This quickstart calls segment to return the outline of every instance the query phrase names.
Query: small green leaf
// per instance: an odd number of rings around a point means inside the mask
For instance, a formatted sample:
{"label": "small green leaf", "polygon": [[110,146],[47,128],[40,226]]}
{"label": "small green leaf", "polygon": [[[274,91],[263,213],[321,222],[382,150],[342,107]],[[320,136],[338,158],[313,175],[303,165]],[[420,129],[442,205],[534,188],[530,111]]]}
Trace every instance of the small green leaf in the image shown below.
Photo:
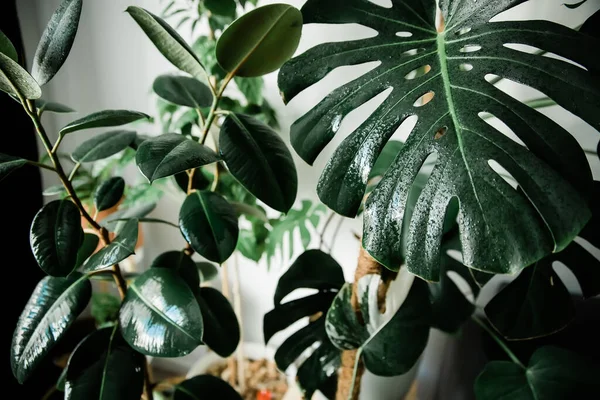
{"label": "small green leaf", "polygon": [[131,6],[126,10],[138,24],[161,53],[176,67],[185,72],[197,78],[204,78],[207,76],[201,63],[192,50],[179,34],[162,19],[142,8]]}
{"label": "small green leaf", "polygon": [[77,131],[94,128],[105,127],[112,127],[119,126],[143,119],[151,119],[148,115],[140,112],[125,110],[105,110],[103,111],[97,112],[72,122],[67,125],[60,130],[60,135],[65,135]]}
{"label": "small green leaf", "polygon": [[527,369],[508,361],[493,361],[487,364],[482,373],[477,377],[474,387],[476,400],[496,400],[502,398],[514,400],[538,400],[589,399],[597,397],[598,391],[598,376],[600,376],[600,370],[597,365],[578,355],[567,350],[550,346],[544,346],[535,351],[531,357]]}
{"label": "small green leaf", "polygon": [[141,144],[136,155],[136,162],[140,170],[149,181],[152,182],[157,179],[173,175],[186,170],[192,169],[218,161],[219,159],[216,153],[206,146],[178,134],[170,133],[148,139]]}
{"label": "small green leaf", "polygon": [[102,400],[139,400],[143,390],[145,357],[128,346],[115,326],[101,329],[90,334],[81,342],[76,347],[68,362],[65,389],[65,400],[93,399]]}
{"label": "small green leaf", "polygon": [[118,313],[121,305],[121,302],[119,298],[109,293],[97,292],[92,294],[91,307],[91,316],[95,319],[97,327],[108,323],[117,321],[118,317]]}
{"label": "small green leaf", "polygon": [[90,257],[90,258],[84,266],[84,271],[89,272],[98,270],[110,267],[135,253],[135,248],[138,238],[138,219],[132,219],[125,223],[121,231],[111,243]]}
{"label": "small green leaf", "polygon": [[280,4],[273,4],[258,8],[244,15],[231,24],[223,33],[218,40],[216,51],[217,60],[222,67],[231,74],[244,77],[252,77],[261,76],[279,69],[294,53],[299,43],[302,27],[302,15],[300,11],[290,5]]}
{"label": "small green leaf", "polygon": [[173,400],[197,400],[206,397],[206,394],[210,394],[211,398],[217,398],[220,400],[242,400],[242,397],[226,382],[212,375],[199,375],[183,382],[175,386],[175,391]]}
{"label": "small green leaf", "polygon": [[244,78],[236,76],[234,80],[238,88],[242,93],[246,99],[249,104],[254,104],[259,106],[263,104],[263,97],[262,93],[264,85],[263,77],[248,78]]}
{"label": "small green leaf", "polygon": [[282,212],[288,212],[296,198],[298,186],[297,172],[291,155],[284,142],[272,129],[253,118],[242,114],[229,114],[221,127],[219,139],[220,152],[231,173],[251,193],[271,207]]}
{"label": "small green leaf", "polygon": [[75,266],[75,270],[82,266],[87,259],[94,253],[98,246],[99,238],[96,234],[92,233],[84,233],[83,241],[78,251],[77,256],[77,260]]}
{"label": "small green leaf", "polygon": [[214,279],[218,276],[218,268],[214,264],[206,262],[197,262],[196,265],[197,268],[201,277],[201,282],[208,282]]}
{"label": "small green leaf", "polygon": [[79,247],[83,240],[83,233],[80,214],[78,208],[69,200],[56,200],[45,205],[35,216],[30,229],[30,244],[35,258],[42,270],[52,276],[67,276],[75,268]]}
{"label": "small green leaf", "polygon": [[223,197],[215,193],[207,191],[197,191],[187,196],[180,210],[179,221],[181,232],[193,249],[208,260],[221,263],[228,259],[235,249],[237,243],[239,232],[237,217],[234,209]]}
{"label": "small green leaf", "polygon": [[240,327],[235,312],[227,298],[216,289],[210,287],[196,288],[195,295],[202,313],[204,325],[204,330],[203,341],[209,348],[222,357],[227,357],[231,355],[237,347],[240,340]]}
{"label": "small green leaf", "polygon": [[79,145],[72,154],[72,158],[76,161],[82,163],[96,161],[107,158],[122,151],[130,145],[135,139],[136,135],[136,131],[128,131],[120,130],[118,131],[112,131],[103,133],[92,138]]}
{"label": "small green leaf", "polygon": [[63,0],[52,16],[45,30],[39,43],[33,60],[32,75],[39,84],[43,85],[50,81],[56,74],[65,62],[70,52],[75,39],[79,23],[82,7],[83,0]]}
{"label": "small green leaf", "polygon": [[194,78],[182,76],[168,75],[161,75],[154,80],[153,89],[157,95],[166,100],[177,105],[190,107],[198,109],[208,107],[212,104],[213,96],[211,91],[208,86]]}
{"label": "small green leaf", "polygon": [[0,32],[0,53],[1,53],[7,56],[11,59],[16,62],[18,62],[18,54],[14,46],[8,37],[1,31]]}
{"label": "small green leaf", "polygon": [[36,99],[35,102],[35,106],[40,114],[46,111],[50,112],[61,113],[71,113],[76,111],[67,106],[60,103],[46,101],[42,99]]}
{"label": "small green leaf", "polygon": [[176,271],[179,275],[189,286],[193,290],[200,286],[200,276],[196,264],[191,257],[187,255],[182,251],[169,251],[158,256],[152,263],[151,268],[164,268]]}
{"label": "small green leaf", "polygon": [[18,321],[13,335],[11,351],[11,366],[14,375],[20,383],[25,382],[43,359],[63,336],[71,324],[86,307],[91,296],[91,284],[87,278],[79,273],[74,272],[67,278],[46,277],[38,283],[26,305]]}
{"label": "small green leaf", "polygon": [[16,96],[19,94],[27,99],[36,99],[42,96],[41,88],[32,76],[16,62],[9,57],[1,53],[0,54],[0,90],[12,95]]}
{"label": "small green leaf", "polygon": [[9,174],[18,169],[28,162],[24,159],[0,153],[0,181],[6,178]]}
{"label": "small green leaf", "polygon": [[203,0],[204,7],[208,10],[213,14],[227,17],[231,18],[235,18],[236,12],[236,5],[234,0]]}
{"label": "small green leaf", "polygon": [[94,202],[96,209],[98,212],[106,210],[114,206],[119,202],[123,195],[125,187],[125,181],[120,177],[114,177],[101,183],[96,190],[94,194]]}
{"label": "small green leaf", "polygon": [[119,318],[122,334],[126,341],[136,350],[146,355],[162,357],[180,357],[188,354],[202,343],[203,329],[202,315],[197,302],[190,288],[175,271],[163,268],[151,268],[132,282],[128,290],[119,314]]}

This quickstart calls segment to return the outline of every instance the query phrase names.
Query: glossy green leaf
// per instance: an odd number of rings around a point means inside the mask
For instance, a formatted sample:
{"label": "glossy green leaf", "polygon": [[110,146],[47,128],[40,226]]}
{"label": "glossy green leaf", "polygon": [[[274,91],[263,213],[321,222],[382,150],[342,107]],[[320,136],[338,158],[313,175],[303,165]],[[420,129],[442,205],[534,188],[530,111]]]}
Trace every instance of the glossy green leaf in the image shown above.
{"label": "glossy green leaf", "polygon": [[136,132],[132,131],[119,130],[102,133],[84,142],[76,148],[72,155],[72,157],[75,161],[83,163],[96,161],[107,158],[122,151],[130,145],[135,140]]}
{"label": "glossy green leaf", "polygon": [[33,77],[15,61],[8,56],[0,52],[0,90],[12,95],[16,96],[19,94],[27,99],[36,99],[42,96],[41,89]]}
{"label": "glossy green leaf", "polygon": [[91,315],[95,320],[98,327],[110,323],[116,322],[118,318],[118,315],[121,304],[121,300],[117,297],[109,293],[101,292],[97,292],[92,294],[91,309]]}
{"label": "glossy green leaf", "polygon": [[[340,364],[340,350],[335,347],[328,338],[325,328],[325,314],[331,305],[337,292],[342,288],[344,281],[342,269],[331,256],[319,250],[309,250],[301,255],[279,280],[274,297],[275,309],[265,315],[263,327],[265,342],[269,341],[274,334],[285,329],[300,319],[321,313],[322,315],[291,335],[280,345],[275,354],[275,360],[279,369],[284,371],[307,351],[318,343],[318,347],[308,359],[304,360],[298,369],[297,378],[306,398],[311,398],[313,393],[324,386],[335,375]],[[294,291],[301,288],[308,289],[317,289],[318,293],[300,299],[282,303],[283,298]]]}
{"label": "glossy green leaf", "polygon": [[251,193],[271,207],[282,212],[287,212],[292,206],[296,198],[298,186],[298,177],[292,157],[284,142],[275,131],[253,118],[242,114],[229,114],[221,126],[219,138],[219,147],[221,155],[231,173]]}
{"label": "glossy green leaf", "polygon": [[[402,228],[406,199],[416,175],[430,154],[437,154],[436,164],[410,221],[406,264],[410,271],[429,281],[439,280],[440,244],[447,205],[456,198],[460,204],[459,221],[465,266],[495,273],[515,273],[551,253],[564,249],[591,217],[584,197],[590,186],[591,173],[583,152],[575,139],[553,121],[494,87],[485,78],[489,73],[536,88],[596,128],[600,127],[600,114],[594,105],[600,103],[600,87],[588,72],[598,67],[598,58],[588,49],[600,46],[597,39],[548,21],[507,21],[489,22],[491,18],[523,2],[519,0],[464,2],[441,0],[440,5],[446,29],[438,34],[435,26],[437,5],[435,0],[394,1],[391,7],[383,7],[365,0],[308,0],[302,8],[305,23],[357,23],[378,31],[377,35],[364,39],[318,45],[286,64],[279,75],[279,86],[287,102],[337,67],[372,62],[380,63],[365,74],[334,90],[315,107],[295,122],[291,129],[291,143],[303,159],[311,164],[335,135],[346,115],[382,92],[391,89],[376,110],[339,146],[322,174],[318,187],[319,198],[339,214],[354,217],[361,204],[371,169],[383,147],[402,123],[414,116],[419,119],[392,165],[367,200],[364,218],[363,245],[373,257],[389,268],[396,269],[402,264]],[[505,42],[531,45],[570,59],[588,70],[557,59],[536,55],[506,47]],[[521,145],[499,132],[482,118],[484,111],[502,120],[527,147]],[[497,162],[515,178],[523,192],[515,191],[489,164],[490,159]]]}
{"label": "glossy green leaf", "polygon": [[402,268],[398,277],[391,284],[386,297],[386,309],[384,314],[379,311],[378,292],[381,279],[381,275],[367,275],[359,280],[357,294],[361,313],[365,324],[360,322],[350,302],[352,289],[351,285],[345,285],[338,294],[327,314],[326,325],[327,334],[334,345],[343,350],[358,349],[368,371],[380,376],[390,376],[404,374],[412,368],[424,350],[428,339],[431,315],[427,288],[425,282],[419,279],[411,279],[411,274]]}
{"label": "glossy green leaf", "polygon": [[174,66],[187,73],[197,78],[206,78],[206,73],[200,61],[188,44],[183,39],[179,34],[162,19],[142,8],[131,6],[126,10],[138,24],[157,48]]}
{"label": "glossy green leaf", "polygon": [[116,205],[121,199],[123,195],[125,187],[125,181],[120,177],[113,177],[101,183],[96,190],[94,194],[94,204],[97,211],[104,211]]}
{"label": "glossy green leaf", "polygon": [[212,375],[200,375],[187,380],[175,386],[175,391],[173,400],[199,400],[203,398],[208,394],[212,397],[222,400],[242,400],[242,397],[226,382]]}
{"label": "glossy green leaf", "polygon": [[26,305],[18,321],[13,336],[11,351],[11,365],[13,373],[20,384],[26,381],[42,360],[62,337],[81,312],[87,307],[91,294],[91,285],[88,279],[75,271],[67,278],[46,277],[38,283]]}
{"label": "glossy green leaf", "polygon": [[283,4],[273,4],[257,8],[242,16],[229,26],[218,39],[216,53],[219,64],[231,74],[243,77],[254,77],[261,76],[279,69],[294,53],[299,43],[302,27],[302,15],[299,10],[289,5]]}
{"label": "glossy green leaf", "polygon": [[87,336],[75,349],[68,362],[65,389],[65,400],[93,399],[104,400],[139,400],[142,395],[144,380],[145,357],[131,348],[123,339],[116,326],[98,330]]}
{"label": "glossy green leaf", "polygon": [[42,36],[33,59],[32,71],[32,75],[39,84],[43,85],[50,81],[56,74],[65,62],[70,52],[74,42],[78,27],[81,14],[83,0],[63,0],[52,16]]}
{"label": "glossy green leaf", "polygon": [[18,54],[14,46],[8,37],[1,31],[0,32],[0,52],[16,62],[18,62]]}
{"label": "glossy green leaf", "polygon": [[185,106],[199,109],[200,108],[208,107],[212,104],[213,96],[211,91],[208,86],[194,78],[182,76],[170,75],[161,75],[154,80],[153,89],[156,94],[162,98],[170,102],[181,106]]}
{"label": "glossy green leaf", "polygon": [[91,233],[84,233],[83,241],[77,253],[77,261],[76,259],[75,269],[81,267],[84,263],[94,252],[98,248],[99,238],[97,234]]}
{"label": "glossy green leaf", "polygon": [[136,155],[136,162],[141,171],[151,183],[157,179],[169,176],[218,161],[219,159],[216,153],[206,146],[199,143],[184,136],[172,133],[168,133],[146,140],[140,145]]}
{"label": "glossy green leaf", "polygon": [[227,17],[231,18],[235,18],[236,10],[236,4],[234,0],[204,0],[203,4],[205,8],[213,14]]}
{"label": "glossy green leaf", "polygon": [[197,191],[187,196],[180,210],[179,219],[180,228],[184,237],[196,252],[211,261],[221,263],[228,259],[235,249],[237,243],[239,232],[237,217],[234,209],[225,199],[218,194],[207,191]]}
{"label": "glossy green leaf", "polygon": [[60,103],[47,101],[42,99],[36,99],[35,102],[35,106],[40,114],[44,112],[67,113],[71,113],[76,111],[68,106],[64,105]]}
{"label": "glossy green leaf", "polygon": [[119,314],[119,320],[123,337],[134,349],[146,355],[161,357],[180,357],[188,354],[202,343],[203,329],[203,323],[201,311],[191,290],[174,270],[163,268],[151,268],[133,281],[128,290]]}
{"label": "glossy green leaf", "polygon": [[60,130],[60,135],[65,135],[77,131],[95,128],[120,126],[144,119],[150,119],[149,116],[141,112],[125,110],[105,110],[103,111],[97,112],[72,122],[68,124]]}
{"label": "glossy green leaf", "polygon": [[120,262],[135,253],[135,248],[138,238],[138,219],[132,219],[125,223],[122,229],[112,242],[90,257],[90,259],[84,264],[84,271],[88,272],[95,271],[110,267]]}
{"label": "glossy green leaf", "polygon": [[69,200],[56,200],[45,205],[35,216],[30,229],[30,243],[33,254],[41,269],[51,276],[67,276],[75,268],[79,246],[82,242],[84,234],[81,225],[81,218],[78,208]]}
{"label": "glossy green leaf", "polygon": [[194,290],[199,287],[201,282],[199,272],[195,262],[193,261],[191,257],[187,255],[182,251],[170,251],[160,254],[152,263],[151,268],[164,268],[176,271],[183,280],[189,285],[190,289]]}
{"label": "glossy green leaf", "polygon": [[27,164],[27,160],[17,157],[15,157],[1,153],[0,154],[0,181],[6,178],[9,174],[18,169],[24,165]]}
{"label": "glossy green leaf", "polygon": [[264,86],[264,81],[262,77],[249,78],[245,78],[236,76],[234,80],[238,88],[242,93],[246,99],[249,104],[262,105],[263,103],[263,96],[262,94]]}
{"label": "glossy green leaf", "polygon": [[208,282],[214,279],[218,276],[218,268],[214,264],[206,262],[196,262],[196,266],[201,277],[201,282]]}
{"label": "glossy green leaf", "polygon": [[229,357],[236,349],[240,340],[240,327],[235,312],[227,298],[216,289],[210,287],[196,288],[195,295],[201,311],[204,324],[204,330],[203,341],[209,348],[222,357]]}
{"label": "glossy green leaf", "polygon": [[495,400],[508,397],[512,400],[553,400],[594,398],[600,388],[598,381],[600,370],[597,365],[578,355],[567,350],[550,346],[545,346],[540,348],[532,355],[526,368],[507,361],[493,361],[487,364],[485,368],[475,381],[475,395],[477,400]]}

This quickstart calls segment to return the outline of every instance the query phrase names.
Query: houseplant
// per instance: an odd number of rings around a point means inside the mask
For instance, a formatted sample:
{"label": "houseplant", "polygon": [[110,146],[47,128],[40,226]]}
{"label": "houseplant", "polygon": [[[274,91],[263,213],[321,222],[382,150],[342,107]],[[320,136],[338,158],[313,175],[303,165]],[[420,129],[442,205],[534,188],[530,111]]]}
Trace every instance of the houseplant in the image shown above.
{"label": "houseplant", "polygon": [[[160,18],[139,7],[130,7],[127,11],[160,51],[172,64],[193,77],[173,77],[163,83],[170,101],[191,102],[203,117],[201,137],[196,140],[180,134],[166,134],[153,138],[142,138],[132,131],[113,131],[100,134],[81,145],[71,156],[77,163],[92,162],[109,157],[130,147],[136,149],[136,164],[149,182],[183,172],[188,174],[187,196],[181,208],[178,226],[188,245],[185,249],[162,254],[154,260],[150,269],[127,283],[118,264],[134,252],[140,222],[174,224],[126,212],[113,219],[114,224],[102,226],[88,213],[64,168],[58,155],[61,142],[70,134],[90,128],[119,126],[147,118],[146,114],[125,110],[104,110],[74,121],[61,129],[55,143],[51,142],[41,122],[41,109],[59,111],[65,107],[40,100],[43,85],[51,79],[65,62],[75,38],[83,2],[79,0],[64,0],[53,15],[38,46],[31,74],[21,67],[13,45],[0,34],[0,89],[18,101],[30,118],[48,154],[50,164],[1,155],[0,172],[3,176],[27,164],[56,172],[69,197],[48,203],[36,216],[31,227],[31,244],[34,255],[43,270],[50,275],[38,284],[16,327],[11,354],[12,371],[19,382],[25,382],[34,369],[86,306],[91,296],[91,279],[113,278],[122,300],[117,320],[93,333],[77,346],[70,358],[64,376],[65,398],[101,398],[138,399],[142,394],[150,400],[153,396],[153,387],[144,356],[170,357],[188,354],[199,345],[206,344],[219,354],[232,354],[239,342],[239,326],[229,302],[216,290],[199,286],[201,277],[191,256],[195,251],[212,262],[223,263],[235,249],[239,233],[236,210],[224,197],[212,191],[196,188],[194,176],[198,167],[227,160],[227,170],[251,193],[275,210],[288,211],[296,198],[297,180],[292,158],[280,138],[267,126],[250,116],[218,110],[223,92],[229,82],[237,76],[254,77],[275,70],[293,54],[298,43],[302,23],[299,11],[287,5],[273,5],[255,10],[236,21],[221,37],[216,49],[217,60],[226,72],[222,80],[211,82],[199,59],[177,33]],[[192,398],[205,392],[231,398],[240,398],[225,382],[210,376],[200,376],[176,385],[174,392],[175,399]],[[121,199],[125,186],[120,178],[114,177],[100,183],[94,190],[94,205],[98,210],[111,207]],[[204,144],[214,121],[222,118],[218,154]],[[84,245],[93,234],[84,235],[79,216],[85,217],[104,247],[91,256],[95,246]],[[211,187],[218,187],[220,178],[215,174]],[[202,115],[201,104],[209,105]]]}
{"label": "houseplant", "polygon": [[[336,395],[338,399],[357,398],[363,368],[380,375],[398,375],[411,368],[424,348],[429,325],[455,333],[476,308],[459,291],[448,271],[454,271],[471,286],[474,295],[496,274],[520,275],[485,306],[485,313],[495,330],[473,315],[510,356],[510,362],[491,361],[474,384],[478,399],[495,399],[511,393],[523,399],[546,398],[595,397],[597,365],[564,349],[541,347],[527,360],[519,360],[499,336],[514,340],[546,335],[563,328],[574,316],[571,296],[552,268],[552,261],[561,260],[575,273],[585,298],[599,294],[598,262],[574,239],[577,235],[595,244],[597,193],[584,152],[573,137],[556,123],[535,110],[534,106],[555,102],[599,130],[598,58],[588,50],[599,46],[598,11],[578,31],[547,21],[490,21],[493,17],[527,0],[477,1],[439,0],[441,18],[437,19],[438,1],[394,0],[386,8],[366,0],[308,0],[302,8],[304,23],[334,24],[357,23],[376,30],[379,34],[365,39],[321,44],[286,63],[279,74],[279,86],[285,101],[289,101],[337,67],[379,61],[369,72],[336,89],[291,126],[292,146],[309,165],[336,134],[345,115],[387,89],[387,96],[372,114],[342,142],[323,171],[317,190],[322,201],[339,214],[353,218],[364,206],[362,246],[353,285],[345,284],[332,257],[312,251],[301,256],[279,283],[275,310],[265,317],[265,340],[297,319],[311,315],[309,325],[290,337],[279,350],[281,367],[287,366],[316,342],[320,345],[299,369],[298,378],[308,394],[320,388],[331,395],[331,381],[341,364]],[[494,86],[502,78],[537,88],[550,98],[527,105]],[[395,155],[375,187],[369,187],[372,168],[380,155]],[[417,121],[404,144],[386,143],[400,125]],[[319,294],[282,304],[283,296],[300,287],[319,289]],[[488,123],[489,115],[503,121],[516,139],[509,138]],[[319,257],[328,273],[310,270]],[[275,321],[278,314],[294,315],[285,321]],[[577,64],[546,56],[551,52]],[[534,46],[532,53],[513,44]],[[460,252],[459,262],[448,254]]]}

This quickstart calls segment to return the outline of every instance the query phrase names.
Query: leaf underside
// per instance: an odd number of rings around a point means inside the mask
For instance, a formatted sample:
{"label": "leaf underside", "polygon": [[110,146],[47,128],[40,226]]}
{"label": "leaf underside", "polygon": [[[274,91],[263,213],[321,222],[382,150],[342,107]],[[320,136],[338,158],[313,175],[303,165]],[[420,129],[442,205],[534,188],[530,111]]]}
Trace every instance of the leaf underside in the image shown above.
{"label": "leaf underside", "polygon": [[[372,256],[389,268],[397,269],[400,264],[402,223],[410,223],[406,264],[410,271],[427,280],[437,280],[439,275],[440,245],[446,208],[453,198],[460,204],[458,220],[465,266],[493,273],[515,273],[550,253],[564,249],[591,217],[585,200],[591,180],[591,173],[583,152],[573,137],[553,121],[496,88],[485,77],[491,74],[527,85],[539,90],[595,128],[600,128],[600,84],[584,69],[565,61],[519,51],[504,45],[517,43],[536,47],[572,60],[590,71],[598,70],[598,56],[588,49],[600,47],[598,39],[548,21],[514,21],[488,22],[492,17],[526,0],[468,1],[442,0],[440,4],[446,27],[439,35],[435,28],[436,0],[392,0],[392,8],[385,8],[364,0],[309,0],[302,9],[305,23],[356,23],[378,30],[378,35],[364,39],[318,45],[284,65],[279,76],[279,87],[287,101],[326,76],[334,68],[374,61],[381,63],[365,74],[333,91],[315,107],[295,122],[291,130],[292,145],[304,160],[311,163],[332,139],[347,114],[387,89],[393,88],[379,107],[341,143],[326,167],[319,182],[318,193],[323,202],[340,214],[354,216],[359,208],[371,169],[384,145],[404,121],[413,115],[419,118],[396,158],[368,199],[365,208],[363,245]],[[417,203],[411,221],[403,221],[404,208],[413,180],[430,154],[437,154],[436,165]],[[525,146],[504,135],[483,120],[484,111],[504,121]],[[516,191],[489,165],[494,160],[510,173],[521,189]]]}

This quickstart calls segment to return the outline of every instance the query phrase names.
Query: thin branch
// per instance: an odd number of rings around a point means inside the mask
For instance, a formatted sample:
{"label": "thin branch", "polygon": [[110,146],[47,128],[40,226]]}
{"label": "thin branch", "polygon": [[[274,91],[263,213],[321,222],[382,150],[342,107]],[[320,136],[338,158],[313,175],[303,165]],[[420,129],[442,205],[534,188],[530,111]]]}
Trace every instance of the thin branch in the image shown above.
{"label": "thin branch", "polygon": [[71,182],[75,176],[77,172],[81,166],[81,162],[77,162],[73,168],[68,178],[69,181]]}
{"label": "thin branch", "polygon": [[160,223],[168,225],[179,229],[179,225],[162,219],[156,218],[120,218],[116,219],[112,219],[111,221],[129,221],[132,219],[136,219],[140,222],[145,223]]}
{"label": "thin branch", "polygon": [[319,232],[320,240],[319,248],[322,248],[324,244],[324,236],[329,225],[333,219],[335,215],[335,212],[331,212],[331,213],[328,217],[320,233]]}
{"label": "thin branch", "polygon": [[521,367],[521,368],[526,369],[526,368],[518,358],[508,347],[504,342],[487,324],[477,317],[474,314],[471,318],[491,336],[498,344],[502,349],[510,358],[513,362]]}
{"label": "thin branch", "polygon": [[329,247],[330,252],[333,252],[334,246],[338,237],[340,229],[345,219],[344,217],[340,217],[340,219],[336,227],[332,238],[331,243]]}
{"label": "thin branch", "polygon": [[48,170],[53,171],[51,172],[56,172],[56,169],[51,166],[45,164],[30,160],[26,160],[27,164]]}

